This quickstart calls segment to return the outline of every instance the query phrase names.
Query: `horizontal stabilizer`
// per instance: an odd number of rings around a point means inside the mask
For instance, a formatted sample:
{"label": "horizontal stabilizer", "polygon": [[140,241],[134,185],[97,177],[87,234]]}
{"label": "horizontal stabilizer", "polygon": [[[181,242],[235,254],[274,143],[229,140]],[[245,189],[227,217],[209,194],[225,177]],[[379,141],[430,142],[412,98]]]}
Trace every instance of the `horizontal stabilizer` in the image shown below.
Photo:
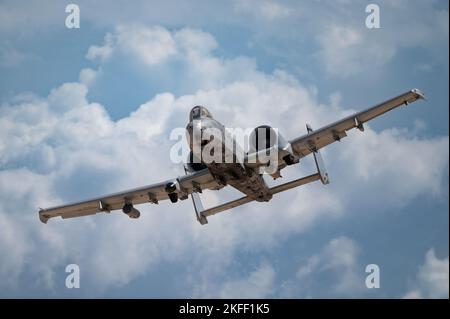
{"label": "horizontal stabilizer", "polygon": [[204,215],[204,211],[202,202],[198,193],[192,193],[191,195],[195,211],[197,219],[200,223],[200,224],[204,225],[208,223],[206,216],[208,215]]}
{"label": "horizontal stabilizer", "polygon": [[[253,199],[247,196],[245,196],[240,198],[217,206],[201,211],[196,210],[197,216],[201,216],[206,219],[207,216],[210,216],[227,210],[233,208],[240,206],[253,201]],[[317,173],[282,184],[270,188],[270,193],[275,194],[303,185],[313,182],[317,180],[321,179],[319,173]],[[197,219],[202,223],[199,218]]]}

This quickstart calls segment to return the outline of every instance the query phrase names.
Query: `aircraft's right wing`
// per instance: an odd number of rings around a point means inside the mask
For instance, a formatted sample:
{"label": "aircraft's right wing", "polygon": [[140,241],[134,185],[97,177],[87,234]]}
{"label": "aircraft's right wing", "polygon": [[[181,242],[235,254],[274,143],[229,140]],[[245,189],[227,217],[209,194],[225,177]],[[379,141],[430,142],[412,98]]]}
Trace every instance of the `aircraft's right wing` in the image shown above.
{"label": "aircraft's right wing", "polygon": [[[169,199],[169,193],[176,193],[178,198],[185,199],[191,194],[195,192],[200,192],[204,189],[216,189],[221,187],[210,173],[208,169],[203,170],[192,173],[170,180],[113,194],[103,196],[83,201],[40,210],[39,217],[43,223],[47,223],[48,219],[59,216],[64,219],[78,217],[95,214],[99,212],[109,212],[114,210],[122,209],[126,203],[133,205],[151,202],[152,203],[158,203],[158,201]],[[134,217],[130,213],[129,217]]]}
{"label": "aircraft's right wing", "polygon": [[360,112],[358,112],[343,119],[299,137],[290,141],[294,154],[301,158],[305,156],[347,136],[346,131],[355,128],[362,130],[364,130],[363,124],[368,121],[402,105],[406,105],[420,99],[424,99],[424,95],[417,89],[413,89],[396,97]]}

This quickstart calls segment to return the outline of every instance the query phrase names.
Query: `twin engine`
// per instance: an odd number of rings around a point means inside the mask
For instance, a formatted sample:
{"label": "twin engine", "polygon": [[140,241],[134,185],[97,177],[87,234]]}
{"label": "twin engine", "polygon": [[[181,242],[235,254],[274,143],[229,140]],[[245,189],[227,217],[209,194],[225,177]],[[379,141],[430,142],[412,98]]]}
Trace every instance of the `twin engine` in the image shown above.
{"label": "twin engine", "polygon": [[[249,137],[249,148],[248,153],[263,151],[275,147],[277,152],[281,153],[281,157],[288,166],[298,162],[292,151],[292,148],[290,144],[278,131],[278,130],[267,125],[262,125],[255,128],[251,133]],[[186,167],[189,172],[197,172],[208,167],[196,157],[191,150],[187,159]]]}
{"label": "twin engine", "polygon": [[257,152],[265,150],[269,150],[271,148],[276,147],[276,151],[280,152],[282,158],[287,165],[291,165],[299,161],[294,155],[290,144],[281,134],[278,130],[271,127],[267,125],[262,125],[255,128],[250,135],[250,139],[249,143],[250,147],[250,152]]}
{"label": "twin engine", "polygon": [[258,151],[271,148],[275,145],[278,145],[278,148],[282,149],[287,148],[289,144],[279,132],[275,129],[270,126],[266,125],[262,125],[255,128],[251,133],[249,139],[250,151]]}

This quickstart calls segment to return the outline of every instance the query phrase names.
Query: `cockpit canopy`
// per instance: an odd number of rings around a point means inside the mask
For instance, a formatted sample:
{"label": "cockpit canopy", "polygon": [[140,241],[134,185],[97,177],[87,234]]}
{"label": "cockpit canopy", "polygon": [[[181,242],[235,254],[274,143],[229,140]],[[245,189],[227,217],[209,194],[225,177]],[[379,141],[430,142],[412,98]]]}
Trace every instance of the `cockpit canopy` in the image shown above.
{"label": "cockpit canopy", "polygon": [[211,114],[205,107],[201,106],[196,106],[191,110],[189,118],[190,121],[195,120],[197,120],[203,117],[207,117],[212,118],[212,116]]}

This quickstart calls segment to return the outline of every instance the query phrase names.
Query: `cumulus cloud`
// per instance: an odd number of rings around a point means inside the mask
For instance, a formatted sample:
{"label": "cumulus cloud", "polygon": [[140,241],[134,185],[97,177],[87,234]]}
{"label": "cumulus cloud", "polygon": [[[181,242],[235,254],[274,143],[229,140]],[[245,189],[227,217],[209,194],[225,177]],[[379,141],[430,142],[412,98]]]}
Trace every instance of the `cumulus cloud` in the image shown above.
{"label": "cumulus cloud", "polygon": [[23,52],[17,49],[10,44],[9,43],[5,43],[5,44],[0,45],[0,67],[2,67],[9,68],[14,67],[24,62],[36,59],[34,55],[29,53]]}
{"label": "cumulus cloud", "polygon": [[[442,55],[438,54],[437,51],[448,52],[448,42],[445,48],[445,40],[448,36],[448,11],[436,8],[428,3],[417,3],[413,9],[407,1],[379,1],[381,27],[377,29],[367,29],[365,25],[366,15],[363,11],[367,4],[357,1],[332,2],[327,4],[328,10],[338,13],[331,17],[327,15],[318,15],[316,28],[320,30],[317,40],[319,46],[317,56],[328,75],[339,77],[346,77],[357,74],[376,73],[376,67],[381,67],[387,64],[400,51],[405,49],[420,48],[427,50],[436,57],[441,56],[440,60],[445,63]],[[403,15],[402,12],[409,12]]]}
{"label": "cumulus cloud", "polygon": [[118,26],[114,33],[109,33],[105,36],[103,46],[94,45],[89,48],[86,57],[92,60],[98,59],[101,61],[108,59],[112,54],[120,52],[131,55],[138,59],[145,65],[150,66],[163,63],[167,59],[176,54],[189,54],[194,55],[199,53],[208,52],[216,47],[217,45],[214,39],[210,34],[199,31],[186,28],[179,31],[173,34],[165,28],[159,26],[149,27],[135,25],[130,26]]}
{"label": "cumulus cloud", "polygon": [[237,11],[241,12],[245,12],[270,21],[285,18],[289,16],[292,12],[290,8],[284,4],[273,1],[256,1],[246,0],[244,1],[239,1],[235,2],[235,6]]}
{"label": "cumulus cloud", "polygon": [[[117,27],[113,33],[109,33],[105,36],[103,45],[99,46],[94,45],[89,48],[86,57],[101,62],[106,62],[110,59],[123,57],[142,68],[149,74],[167,74],[174,75],[170,78],[171,88],[177,89],[180,85],[188,92],[195,92],[196,90],[216,88],[241,79],[246,80],[254,79],[260,75],[257,71],[256,64],[253,59],[242,56],[226,59],[216,56],[213,51],[217,48],[217,43],[212,35],[198,29],[186,28],[171,32],[159,26],[149,27],[138,25]],[[159,75],[156,82],[162,82]],[[185,72],[180,72],[181,67]],[[175,65],[179,67],[174,70]]]}
{"label": "cumulus cloud", "polygon": [[331,75],[344,77],[355,74],[365,70],[367,71],[369,66],[376,65],[383,65],[393,57],[395,53],[395,46],[387,46],[374,41],[366,41],[366,35],[358,28],[350,27],[343,25],[330,25],[318,38],[320,49],[318,56],[320,60],[323,64],[327,73]]}
{"label": "cumulus cloud", "polygon": [[94,70],[89,68],[85,68],[80,71],[79,78],[79,82],[89,87],[89,86],[93,84],[96,78],[97,74],[98,73]]}
{"label": "cumulus cloud", "polygon": [[275,271],[273,267],[267,263],[263,263],[256,268],[256,269],[252,271],[246,276],[235,278],[227,278],[218,284],[210,278],[197,288],[196,292],[196,296],[204,298],[204,297],[211,298],[269,298],[274,296],[275,288]]}
{"label": "cumulus cloud", "polygon": [[423,265],[421,265],[416,279],[416,287],[407,293],[403,298],[442,298],[449,299],[449,259],[447,258],[440,259],[436,257],[434,249],[427,250],[425,257],[425,261]]}
{"label": "cumulus cloud", "polygon": [[304,264],[298,268],[295,278],[283,283],[280,289],[282,294],[287,297],[298,296],[312,298],[319,298],[336,296],[343,297],[361,295],[364,288],[364,275],[363,268],[358,260],[360,249],[357,243],[348,237],[341,236],[331,240],[324,246],[320,252],[309,257]]}
{"label": "cumulus cloud", "polygon": [[[0,223],[0,253],[9,261],[0,268],[0,278],[8,277],[12,268],[19,282],[31,267],[43,287],[56,287],[57,274],[69,261],[79,263],[88,278],[84,282],[91,287],[94,294],[101,294],[107,287],[123,285],[165,263],[190,260],[185,277],[200,273],[199,282],[207,282],[214,276],[222,275],[234,254],[241,249],[263,250],[275,246],[290,235],[303,232],[325,217],[338,218],[353,206],[345,194],[355,191],[352,185],[359,183],[361,193],[372,183],[382,186],[380,196],[396,193],[405,201],[419,195],[434,195],[445,180],[437,174],[448,168],[448,151],[443,150],[448,144],[448,137],[421,139],[413,138],[405,130],[394,130],[377,133],[368,127],[363,137],[351,136],[333,151],[325,152],[326,160],[334,164],[334,171],[345,173],[356,168],[350,183],[326,190],[318,185],[309,185],[300,190],[286,192],[267,204],[254,203],[212,219],[207,227],[197,225],[190,203],[143,205],[141,220],[134,221],[119,213],[97,215],[76,220],[51,220],[48,225],[42,225],[37,218],[37,208],[147,184],[183,174],[182,168],[169,162],[170,131],[175,125],[185,126],[189,109],[196,104],[208,105],[217,119],[230,126],[252,127],[264,123],[279,127],[288,139],[301,134],[299,130],[306,118],[317,128],[350,112],[340,107],[337,99],[331,107],[318,102],[316,89],[305,86],[290,74],[279,70],[269,73],[260,72],[253,60],[246,57],[223,59],[213,55],[218,43],[210,34],[190,28],[172,31],[159,27],[123,26],[107,36],[103,45],[90,47],[87,58],[97,59],[103,68],[115,54],[133,55],[144,69],[174,63],[183,73],[179,75],[197,88],[190,93],[177,96],[170,92],[162,92],[140,106],[127,117],[113,122],[104,106],[89,100],[88,93],[96,70],[81,70],[79,82],[63,83],[44,97],[21,95],[0,106],[0,213],[9,221]],[[331,242],[311,269],[343,268],[353,283],[352,261],[358,250],[350,240],[341,238]],[[220,296],[231,296],[235,287],[241,287],[245,296],[268,296],[275,276],[270,266],[262,265],[246,278],[239,277],[222,287]],[[225,191],[223,195],[205,194],[210,204],[236,195]],[[383,164],[372,169],[380,148],[388,152]],[[306,160],[304,166],[295,169],[294,175],[308,172],[312,167]],[[20,227],[21,231],[15,234],[16,241],[27,245],[12,245],[11,231]],[[386,183],[386,177],[393,181],[406,179],[407,183]],[[359,156],[348,157],[348,150],[358,150]],[[372,203],[375,207],[384,207],[385,203],[379,201]],[[324,262],[327,258],[335,261],[330,264]],[[348,288],[343,283],[340,292]],[[340,251],[339,255],[333,255],[333,250]],[[387,203],[398,207],[398,202]],[[194,293],[197,286],[191,282]]]}
{"label": "cumulus cloud", "polygon": [[118,48],[127,53],[131,54],[146,64],[151,65],[161,63],[163,60],[176,53],[175,43],[170,32],[163,28],[158,26],[151,28],[144,28],[136,26],[117,26],[115,34],[106,34],[103,46],[91,46],[88,51],[86,57],[92,60],[99,59],[103,61],[110,57],[114,50]]}
{"label": "cumulus cloud", "polygon": [[[339,161],[350,164],[352,168],[352,176],[348,177],[347,181],[365,185],[379,195],[368,201],[376,201],[382,197],[386,204],[403,205],[423,191],[423,187],[427,187],[427,193],[437,198],[446,196],[446,188],[441,184],[447,173],[445,168],[448,162],[449,154],[448,150],[449,140],[447,136],[428,140],[410,136],[411,133],[406,130],[389,129],[378,133],[370,130],[361,135],[357,130],[350,135],[351,141],[343,147],[347,149],[339,155]],[[422,153],[419,160],[416,154],[417,149]],[[388,187],[390,191],[384,192],[381,188]]]}
{"label": "cumulus cloud", "polygon": [[[367,29],[365,25],[366,16],[365,7],[368,3],[364,1],[321,1],[299,2],[266,0],[262,1],[242,0],[217,4],[206,1],[185,2],[182,6],[178,1],[170,0],[160,2],[155,11],[155,4],[140,0],[132,6],[126,6],[126,2],[118,1],[113,4],[107,1],[85,1],[81,0],[77,3],[83,10],[83,20],[96,26],[113,28],[118,24],[122,24],[125,29],[134,29],[134,35],[121,36],[120,28],[106,37],[104,44],[92,46],[87,54],[88,58],[96,60],[108,59],[117,41],[131,42],[138,51],[133,52],[137,57],[155,65],[161,58],[176,54],[177,50],[168,33],[163,30],[136,28],[130,24],[159,24],[174,28],[185,25],[201,28],[212,27],[212,29],[234,27],[253,35],[248,41],[258,49],[287,61],[294,61],[304,69],[316,56],[315,63],[322,66],[325,74],[338,78],[377,73],[402,51],[419,48],[436,59],[445,66],[448,66],[448,40],[449,18],[448,9],[442,8],[438,1],[416,2],[413,7],[406,1],[378,1],[381,17],[381,29]],[[45,28],[56,28],[60,25],[61,13],[64,9],[64,4],[56,4],[52,1],[32,1],[23,4],[12,1],[4,1],[1,5],[0,22],[2,34],[14,39],[16,33],[32,35]],[[141,39],[157,45],[145,47],[141,44]]]}
{"label": "cumulus cloud", "polygon": [[104,38],[104,41],[102,45],[94,45],[90,46],[85,56],[87,59],[91,60],[95,60],[104,61],[108,59],[112,53],[113,52],[116,40],[112,34],[111,33],[107,33]]}

